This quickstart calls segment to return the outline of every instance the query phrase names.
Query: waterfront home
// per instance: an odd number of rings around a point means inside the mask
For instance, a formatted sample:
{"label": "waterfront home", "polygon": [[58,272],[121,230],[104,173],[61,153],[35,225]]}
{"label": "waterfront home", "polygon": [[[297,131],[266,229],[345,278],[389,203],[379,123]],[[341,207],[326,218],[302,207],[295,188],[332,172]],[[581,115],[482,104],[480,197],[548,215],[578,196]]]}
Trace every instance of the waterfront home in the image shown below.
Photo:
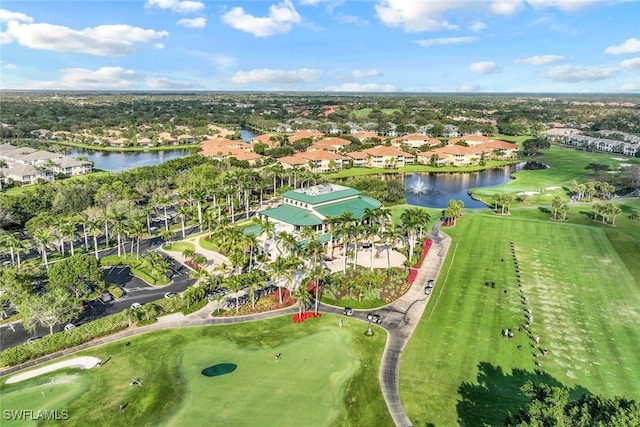
{"label": "waterfront home", "polygon": [[345,155],[353,160],[354,166],[358,165],[375,168],[397,168],[414,163],[414,155],[404,152],[398,148],[380,145],[375,147],[355,152],[348,153]]}
{"label": "waterfront home", "polygon": [[414,133],[406,135],[395,138],[390,141],[391,145],[398,148],[402,145],[406,145],[414,148],[418,148],[422,147],[426,145],[430,147],[434,147],[442,145],[442,141],[439,140],[420,133]]}
{"label": "waterfront home", "polygon": [[333,172],[341,170],[344,163],[348,161],[346,157],[330,152],[322,150],[316,150],[293,154],[293,156],[288,156],[277,159],[282,166],[287,169],[297,167],[318,173],[323,172]]}

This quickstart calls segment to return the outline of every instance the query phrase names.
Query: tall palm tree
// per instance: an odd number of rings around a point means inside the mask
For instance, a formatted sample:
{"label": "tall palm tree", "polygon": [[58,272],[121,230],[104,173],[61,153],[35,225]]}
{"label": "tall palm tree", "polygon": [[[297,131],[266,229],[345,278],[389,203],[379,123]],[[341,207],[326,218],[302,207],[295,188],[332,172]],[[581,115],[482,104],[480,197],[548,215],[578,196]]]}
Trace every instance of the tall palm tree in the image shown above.
{"label": "tall palm tree", "polygon": [[381,236],[387,247],[387,270],[389,273],[390,265],[390,252],[392,247],[395,247],[396,243],[397,242],[403,239],[403,232],[401,226],[394,226],[392,227],[388,227],[384,233],[383,232]]}
{"label": "tall palm tree", "polygon": [[39,250],[41,253],[43,261],[47,270],[48,270],[47,246],[51,244],[53,240],[53,236],[49,228],[41,228],[36,230],[33,236],[34,239],[38,245]]}
{"label": "tall palm tree", "polygon": [[199,229],[202,233],[203,229],[203,213],[202,204],[206,199],[206,191],[201,188],[197,188],[193,191],[192,195],[195,200],[197,204],[197,208],[198,220]]}
{"label": "tall palm tree", "polygon": [[76,224],[69,219],[65,219],[59,226],[59,229],[62,240],[63,250],[64,255],[64,239],[66,238],[69,242],[71,254],[73,257],[74,253],[74,241],[76,234],[77,229],[76,228]]}
{"label": "tall palm tree", "polygon": [[365,228],[363,234],[365,238],[369,242],[371,251],[370,258],[370,271],[373,271],[373,263],[375,248],[375,240],[379,235],[379,229],[377,223]]}
{"label": "tall palm tree", "polygon": [[189,208],[186,206],[178,206],[177,209],[177,216],[180,218],[181,224],[182,239],[186,239],[185,228],[185,221],[188,216],[191,213]]}
{"label": "tall palm tree", "polygon": [[236,305],[236,313],[239,312],[240,305],[239,302],[239,293],[244,287],[243,282],[239,276],[235,275],[230,277],[226,279],[226,284],[229,289],[231,293],[235,293]]}
{"label": "tall palm tree", "polygon": [[87,224],[88,229],[89,233],[93,236],[94,251],[96,260],[100,259],[99,258],[98,251],[98,245],[97,238],[102,234],[102,230],[101,225],[99,222],[94,220],[95,221],[89,221]]}
{"label": "tall palm tree", "polygon": [[19,238],[14,234],[0,228],[0,243],[3,247],[8,249],[10,254],[11,260],[11,264],[15,266],[15,249],[20,243]]}
{"label": "tall palm tree", "polygon": [[296,238],[293,234],[284,231],[279,233],[276,239],[276,246],[281,254],[290,254],[295,252],[299,246],[299,244]]}
{"label": "tall palm tree", "polygon": [[365,229],[362,225],[355,225],[350,228],[350,233],[352,237],[353,235],[354,241],[354,247],[353,266],[354,271],[356,267],[357,255],[359,244],[359,239],[364,235]]}
{"label": "tall palm tree", "polygon": [[287,258],[279,256],[272,262],[267,265],[268,275],[273,285],[278,286],[279,301],[282,305],[282,292],[281,287],[276,283],[282,278],[287,278],[287,280],[290,280],[291,275]]}
{"label": "tall palm tree", "polygon": [[340,217],[334,216],[327,216],[323,222],[328,225],[329,237],[329,246],[331,250],[331,257],[333,260],[334,254],[334,234],[335,228],[341,221]]}
{"label": "tall palm tree", "polygon": [[293,292],[293,296],[295,299],[299,307],[299,316],[301,319],[303,311],[306,311],[306,307],[308,306],[310,302],[311,296],[305,287],[300,286]]}
{"label": "tall palm tree", "polygon": [[409,246],[409,259],[412,259],[419,231],[428,224],[429,216],[427,212],[420,208],[410,208],[402,212],[400,219],[402,227],[406,233]]}
{"label": "tall palm tree", "polygon": [[318,313],[319,299],[319,291],[321,284],[327,275],[327,273],[324,267],[318,264],[313,266],[309,272],[308,278],[314,283],[315,297],[315,312]]}

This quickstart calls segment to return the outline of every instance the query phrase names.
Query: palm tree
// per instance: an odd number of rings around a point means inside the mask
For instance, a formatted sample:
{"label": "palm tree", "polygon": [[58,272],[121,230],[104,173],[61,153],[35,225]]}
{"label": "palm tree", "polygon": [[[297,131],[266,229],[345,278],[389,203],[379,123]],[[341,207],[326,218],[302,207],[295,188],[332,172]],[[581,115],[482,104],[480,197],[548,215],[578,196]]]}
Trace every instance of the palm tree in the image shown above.
{"label": "palm tree", "polygon": [[186,239],[185,228],[185,221],[187,217],[191,213],[189,208],[185,206],[178,206],[177,209],[177,214],[181,221],[181,225],[182,239]]}
{"label": "palm tree", "polygon": [[323,281],[327,275],[325,268],[320,265],[315,265],[310,271],[308,276],[314,285],[315,295],[315,312],[318,313],[319,299],[319,289]]}
{"label": "palm tree", "polygon": [[236,313],[239,312],[240,305],[239,302],[239,293],[244,287],[243,282],[239,276],[235,275],[230,277],[226,280],[226,284],[230,290],[231,293],[235,293],[236,305]]}
{"label": "palm tree", "polygon": [[89,233],[93,236],[94,250],[96,260],[100,259],[99,258],[98,251],[98,244],[97,239],[102,233],[101,224],[97,221],[89,221],[87,224],[88,229]]}
{"label": "palm tree", "polygon": [[11,258],[11,264],[15,266],[15,249],[20,243],[19,238],[14,234],[0,228],[0,243],[3,247],[8,248]]}
{"label": "palm tree", "polygon": [[328,226],[330,240],[329,238],[329,245],[331,249],[331,257],[333,260],[334,254],[334,229],[341,221],[340,217],[334,216],[327,216],[324,221]]}
{"label": "palm tree", "polygon": [[370,227],[364,228],[364,237],[369,241],[370,245],[371,252],[370,257],[370,271],[373,271],[373,263],[375,248],[375,238],[378,237],[378,225],[371,225]]}
{"label": "palm tree", "polygon": [[305,287],[300,286],[294,291],[293,295],[299,307],[299,316],[301,319],[303,310],[306,311],[306,307],[308,306],[310,302],[311,296]]}
{"label": "palm tree", "polygon": [[414,251],[419,230],[420,234],[423,227],[427,225],[430,218],[427,212],[420,208],[410,208],[402,212],[400,219],[402,227],[406,233],[409,244],[409,259],[412,260]]}
{"label": "palm tree", "polygon": [[41,252],[43,261],[47,270],[48,270],[47,250],[47,246],[53,241],[53,237],[49,228],[41,228],[36,230],[33,236],[34,239],[38,245],[39,251]]}
{"label": "palm tree", "polygon": [[390,265],[390,252],[392,247],[395,247],[396,242],[403,239],[403,232],[401,226],[394,226],[392,227],[388,227],[385,232],[383,232],[381,237],[386,244],[387,248],[387,262],[388,260],[387,270],[389,273]]}
{"label": "palm tree", "polygon": [[290,254],[294,252],[299,247],[299,243],[294,235],[285,231],[279,233],[276,239],[276,246],[281,254],[285,253]]}
{"label": "palm tree", "polygon": [[198,188],[193,191],[192,195],[195,200],[197,204],[197,209],[199,229],[202,233],[203,229],[203,217],[202,202],[206,200],[206,193],[204,189]]}
{"label": "palm tree", "polygon": [[354,248],[353,267],[354,271],[356,267],[356,266],[358,246],[359,246],[359,241],[360,237],[362,237],[365,231],[365,228],[361,225],[355,225],[350,228],[350,233],[353,237],[354,241]]}
{"label": "palm tree", "polygon": [[282,304],[282,296],[281,287],[276,283],[282,278],[287,278],[287,280],[290,280],[291,274],[289,268],[289,264],[287,258],[281,257],[283,256],[279,256],[267,266],[269,278],[273,284],[279,287],[279,292],[278,290],[280,304]]}
{"label": "palm tree", "polygon": [[76,224],[67,219],[67,220],[60,224],[59,228],[62,240],[63,250],[64,255],[64,238],[66,238],[69,242],[71,254],[73,257],[74,253],[74,246],[73,241],[75,237],[77,229],[76,228]]}

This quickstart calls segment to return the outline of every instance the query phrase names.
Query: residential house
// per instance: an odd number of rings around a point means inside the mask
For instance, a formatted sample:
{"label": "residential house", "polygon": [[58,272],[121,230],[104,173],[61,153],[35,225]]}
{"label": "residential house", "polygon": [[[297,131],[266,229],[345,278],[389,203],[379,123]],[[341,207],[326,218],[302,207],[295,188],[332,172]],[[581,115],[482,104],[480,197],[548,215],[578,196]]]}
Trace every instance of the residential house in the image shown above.
{"label": "residential house", "polygon": [[397,168],[414,163],[414,157],[411,153],[406,153],[399,149],[394,147],[380,145],[375,147],[355,152],[346,153],[346,156],[353,159],[354,165],[362,163],[363,156],[366,156],[365,167],[380,168]]}
{"label": "residential house", "polygon": [[277,159],[284,168],[288,168],[299,167],[317,173],[334,172],[342,169],[342,164],[348,161],[346,157],[330,152],[322,150],[317,150],[313,151],[308,151],[294,154],[293,156],[288,156]]}
{"label": "residential house", "polygon": [[314,140],[324,136],[325,135],[321,132],[314,130],[310,130],[306,129],[308,130],[301,130],[297,131],[292,135],[288,138],[289,142],[294,142],[299,139],[308,138]]}
{"label": "residential house", "polygon": [[403,145],[409,146],[413,148],[417,148],[422,147],[426,145],[430,147],[434,147],[442,145],[442,141],[434,138],[429,137],[423,134],[417,133],[410,134],[395,138],[390,141],[391,145],[398,148]]}

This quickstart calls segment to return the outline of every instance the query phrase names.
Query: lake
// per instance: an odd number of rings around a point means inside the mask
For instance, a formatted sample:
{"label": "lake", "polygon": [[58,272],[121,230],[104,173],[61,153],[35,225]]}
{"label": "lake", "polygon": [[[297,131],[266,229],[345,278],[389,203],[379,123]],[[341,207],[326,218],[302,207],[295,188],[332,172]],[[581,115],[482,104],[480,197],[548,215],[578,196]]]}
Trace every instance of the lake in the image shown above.
{"label": "lake", "polygon": [[[189,155],[189,150],[181,149],[162,151],[111,152],[79,149],[73,147],[71,151],[67,156],[73,157],[84,156],[94,163],[95,168],[109,171],[118,172],[139,167],[148,166],[154,166],[170,160]],[[246,142],[258,134],[249,130],[241,129],[241,138]]]}
{"label": "lake", "polygon": [[68,156],[73,157],[84,156],[94,163],[95,168],[109,171],[118,172],[139,167],[148,166],[154,166],[167,161],[189,155],[189,150],[182,149],[167,151],[153,151],[121,152],[111,152],[88,150],[73,148]]}
{"label": "lake", "polygon": [[451,199],[462,200],[465,208],[473,208],[486,207],[484,203],[472,199],[467,191],[474,188],[499,186],[508,182],[512,173],[526,168],[526,161],[518,164],[475,172],[437,173],[417,173],[405,174],[403,180],[406,190],[405,196],[407,203],[411,205],[435,208],[445,208]]}

